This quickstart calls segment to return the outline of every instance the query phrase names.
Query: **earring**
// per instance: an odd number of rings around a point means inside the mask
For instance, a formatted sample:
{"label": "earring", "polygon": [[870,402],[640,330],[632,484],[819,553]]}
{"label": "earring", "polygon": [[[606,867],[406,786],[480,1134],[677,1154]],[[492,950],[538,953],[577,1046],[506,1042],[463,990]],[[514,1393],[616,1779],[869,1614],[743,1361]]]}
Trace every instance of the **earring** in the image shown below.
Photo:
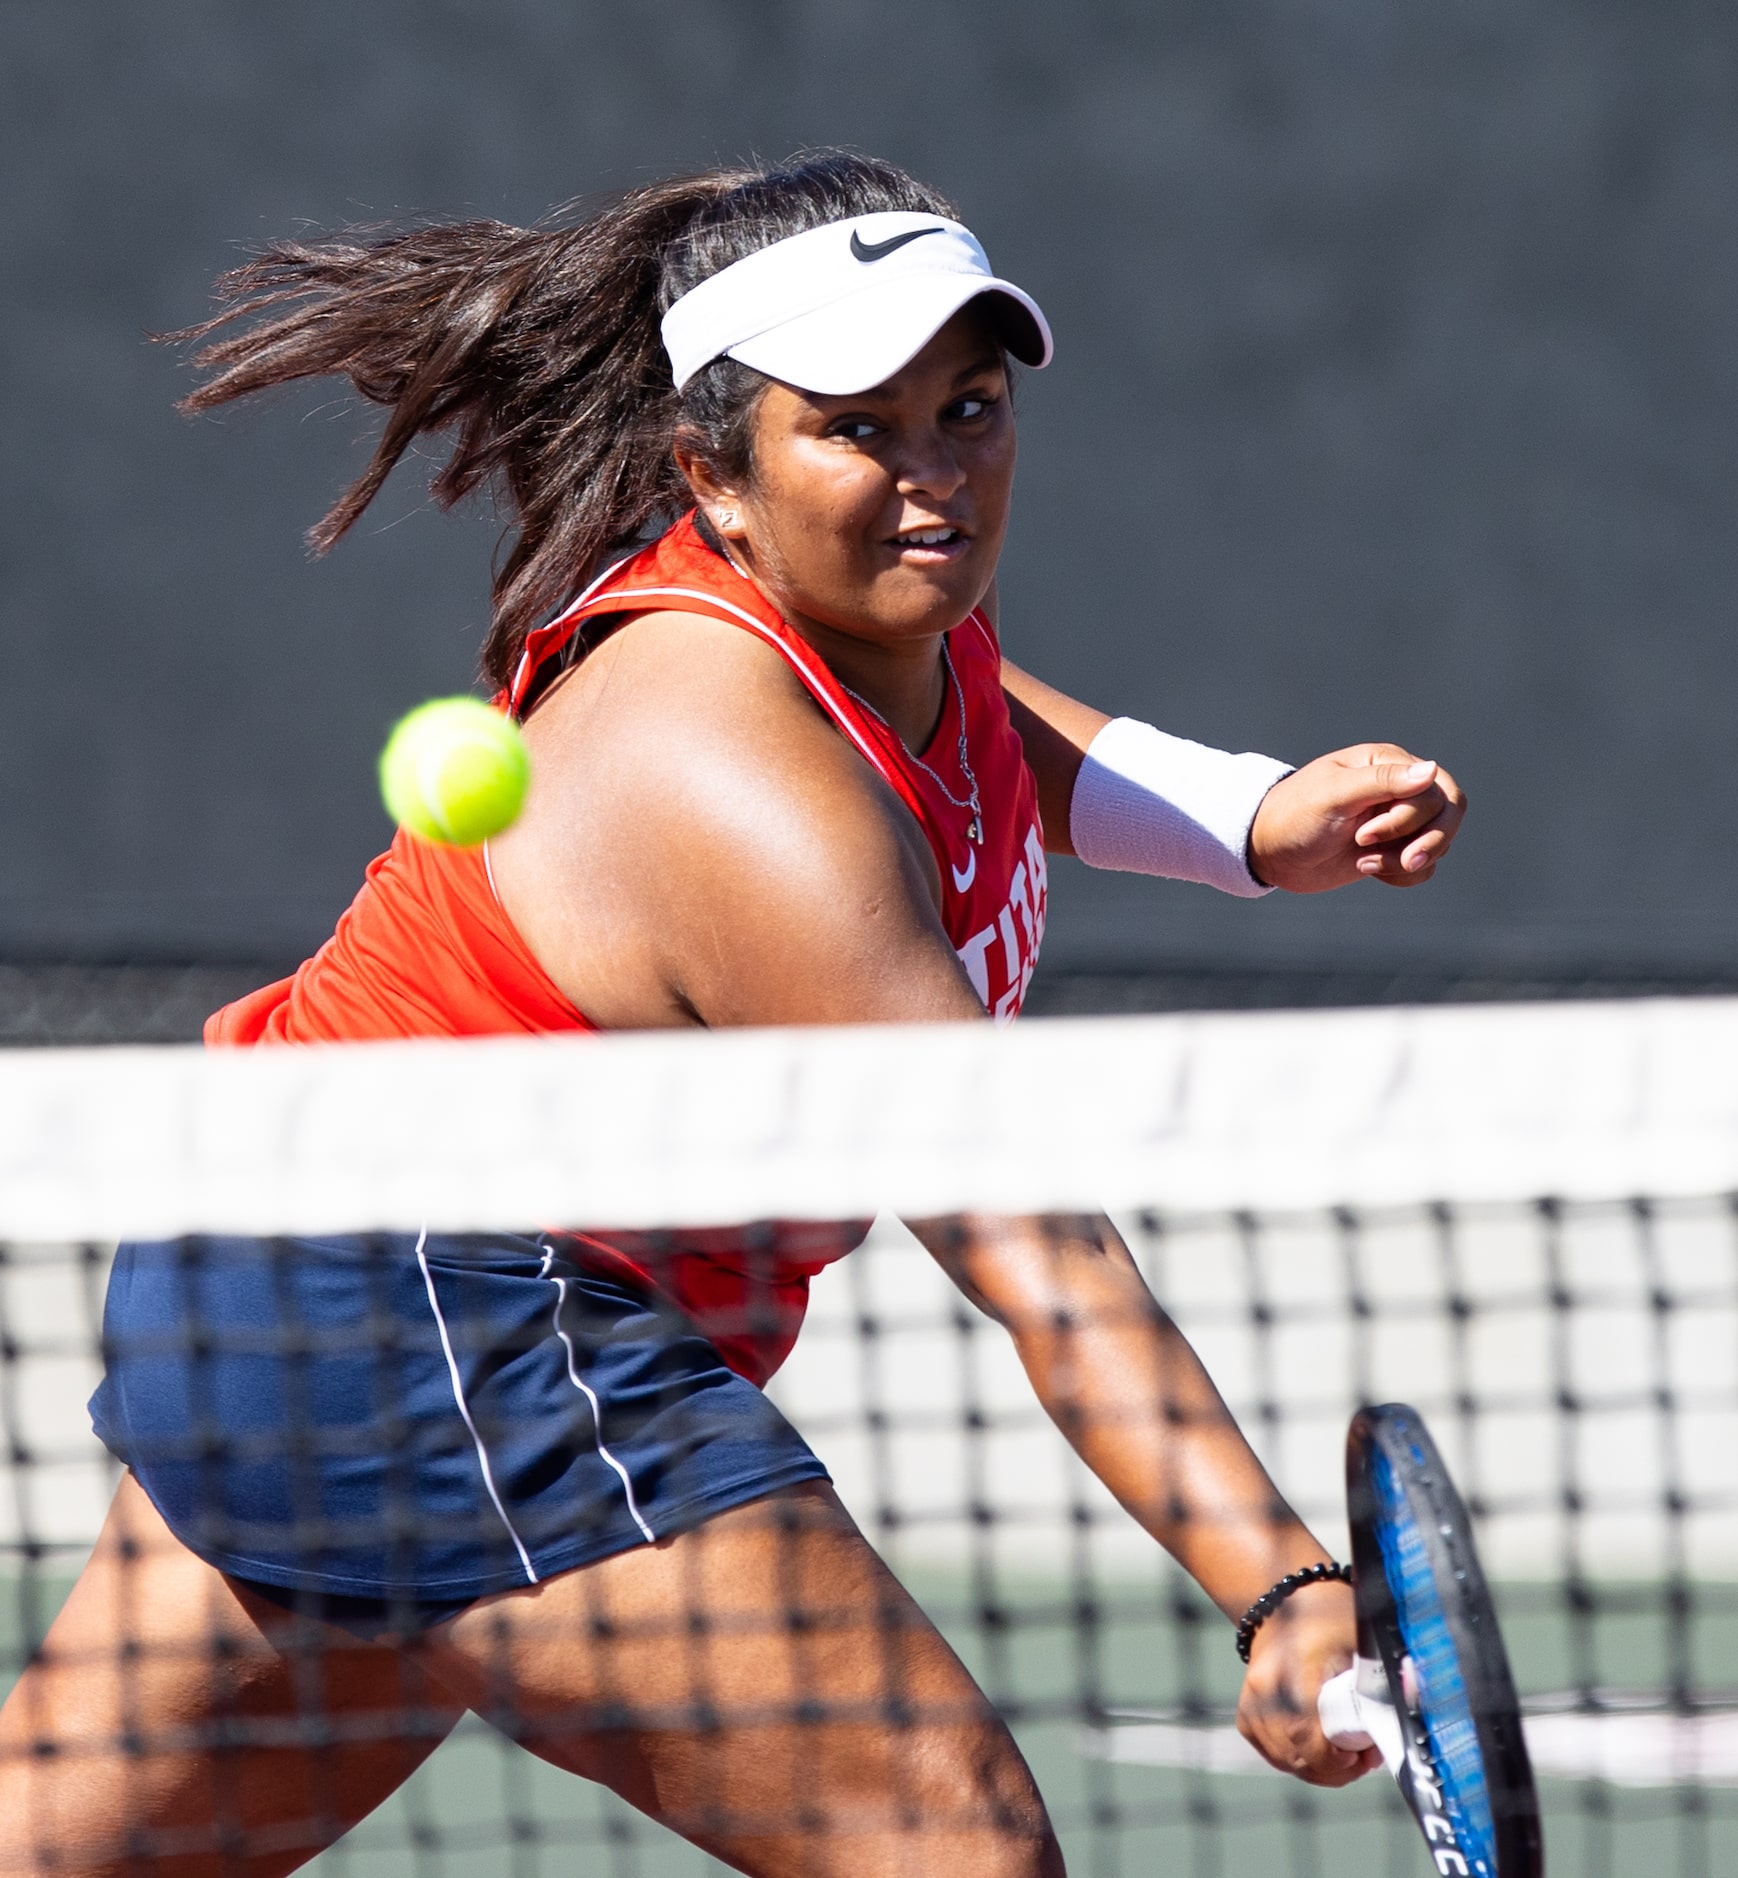
{"label": "earring", "polygon": [[720,510],[717,525],[721,528],[727,528],[734,527],[737,522],[737,516],[735,510]]}

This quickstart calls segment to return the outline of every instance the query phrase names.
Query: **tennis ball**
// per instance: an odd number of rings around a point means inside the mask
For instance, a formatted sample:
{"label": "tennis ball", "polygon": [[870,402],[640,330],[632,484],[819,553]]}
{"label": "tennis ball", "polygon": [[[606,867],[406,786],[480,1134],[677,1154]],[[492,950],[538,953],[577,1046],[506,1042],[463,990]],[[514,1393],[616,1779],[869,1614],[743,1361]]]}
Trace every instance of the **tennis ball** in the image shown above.
{"label": "tennis ball", "polygon": [[529,757],[517,725],[499,710],[472,697],[452,697],[427,702],[408,713],[393,730],[378,763],[383,801],[394,820],[429,841],[473,847],[508,827],[519,815],[530,779]]}

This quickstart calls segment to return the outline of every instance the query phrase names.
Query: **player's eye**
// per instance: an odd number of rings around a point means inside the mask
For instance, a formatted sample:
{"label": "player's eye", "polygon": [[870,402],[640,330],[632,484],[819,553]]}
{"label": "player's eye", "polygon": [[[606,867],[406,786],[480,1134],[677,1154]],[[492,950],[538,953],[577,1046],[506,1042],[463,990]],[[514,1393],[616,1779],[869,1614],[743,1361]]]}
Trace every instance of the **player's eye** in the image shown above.
{"label": "player's eye", "polygon": [[826,434],[858,442],[864,441],[879,433],[880,426],[867,417],[852,416],[839,419],[829,426]]}
{"label": "player's eye", "polygon": [[971,394],[954,402],[946,412],[947,419],[958,422],[971,422],[979,420],[988,415],[995,406],[998,400],[986,394]]}

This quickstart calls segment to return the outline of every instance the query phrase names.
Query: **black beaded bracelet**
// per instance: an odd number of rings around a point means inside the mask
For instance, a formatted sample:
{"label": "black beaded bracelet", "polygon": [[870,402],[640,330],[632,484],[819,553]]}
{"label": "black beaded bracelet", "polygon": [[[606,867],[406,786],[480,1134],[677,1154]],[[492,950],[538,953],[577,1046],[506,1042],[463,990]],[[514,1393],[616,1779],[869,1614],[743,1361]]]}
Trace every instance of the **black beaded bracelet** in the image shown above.
{"label": "black beaded bracelet", "polygon": [[1353,1581],[1352,1568],[1339,1562],[1314,1565],[1286,1575],[1252,1604],[1238,1625],[1236,1636],[1236,1651],[1245,1665],[1249,1662],[1255,1635],[1263,1622],[1294,1592],[1312,1583],[1336,1581],[1350,1585]]}

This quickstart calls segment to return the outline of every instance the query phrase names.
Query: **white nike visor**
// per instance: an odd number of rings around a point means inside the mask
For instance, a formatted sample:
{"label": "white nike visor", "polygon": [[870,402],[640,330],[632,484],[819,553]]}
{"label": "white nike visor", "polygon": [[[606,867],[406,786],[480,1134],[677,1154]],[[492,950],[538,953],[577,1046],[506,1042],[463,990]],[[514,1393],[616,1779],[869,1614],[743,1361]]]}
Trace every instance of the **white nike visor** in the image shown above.
{"label": "white nike visor", "polygon": [[724,355],[801,390],[846,396],[880,385],[906,365],[959,309],[979,299],[1004,346],[1020,363],[1041,368],[1053,357],[1052,336],[1042,311],[1027,293],[994,275],[982,246],[964,226],[942,217],[908,212],[882,212],[826,224],[772,244],[719,271],[678,299],[662,319],[662,336],[678,391],[708,363]]}

